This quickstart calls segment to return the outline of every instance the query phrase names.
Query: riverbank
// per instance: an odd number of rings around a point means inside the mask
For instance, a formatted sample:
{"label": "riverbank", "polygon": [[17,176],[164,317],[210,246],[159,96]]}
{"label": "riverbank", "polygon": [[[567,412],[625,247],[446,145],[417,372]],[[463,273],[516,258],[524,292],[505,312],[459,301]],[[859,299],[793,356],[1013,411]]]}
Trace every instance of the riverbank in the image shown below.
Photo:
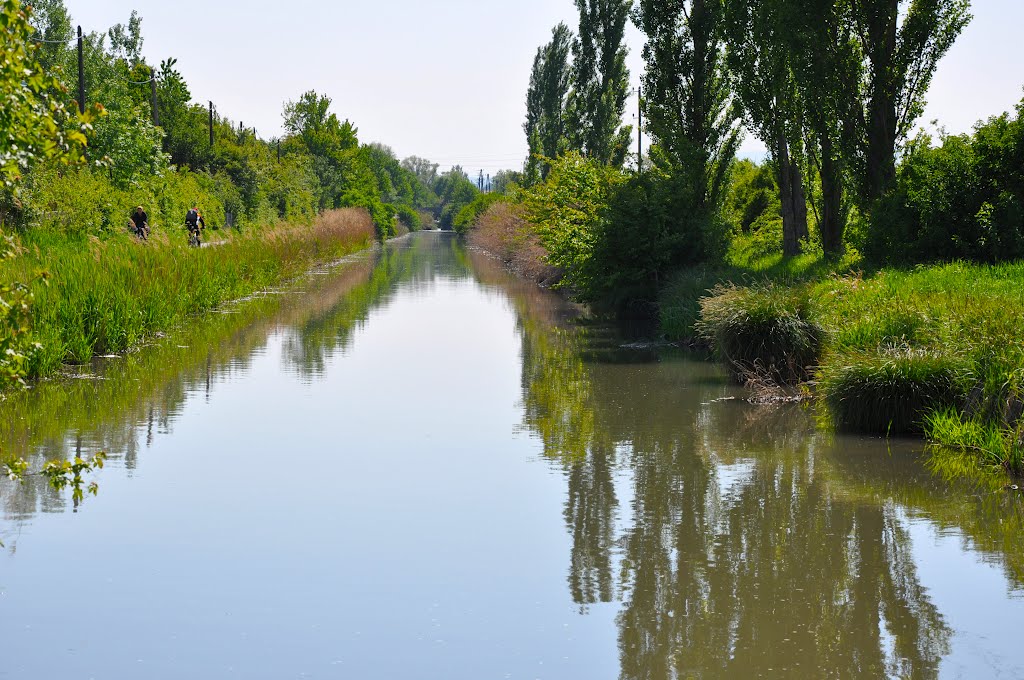
{"label": "riverbank", "polygon": [[[122,353],[154,334],[178,326],[190,318],[293,277],[311,267],[369,246],[377,234],[370,216],[362,209],[345,209],[326,212],[308,225],[283,225],[244,232],[221,232],[219,248],[189,249],[179,234],[155,234],[145,243],[123,235],[106,240],[40,231],[23,235],[19,255],[0,264],[0,281],[32,281],[31,339],[39,344],[28,360],[28,377],[36,379],[52,375],[66,364],[81,364],[98,355]],[[45,280],[37,275],[45,270]]]}
{"label": "riverbank", "polygon": [[[1024,474],[1024,346],[1019,335],[1024,323],[1024,263],[992,266],[961,263],[865,271],[855,253],[835,263],[813,253],[791,258],[757,256],[758,249],[737,238],[724,265],[700,265],[679,271],[662,289],[657,310],[661,329],[668,340],[711,350],[739,381],[762,389],[774,386],[816,400],[828,425],[842,431],[882,435],[919,435],[934,444],[932,462],[945,473],[960,476],[994,468]],[[539,283],[559,281],[558,271],[543,263],[547,254],[518,205],[498,204],[486,212],[468,234],[468,242],[500,259],[511,270]]]}
{"label": "riverbank", "polygon": [[819,402],[830,423],[840,430],[883,435],[922,435],[935,445],[933,462],[946,473],[962,474],[984,468],[1001,468],[1017,474],[1024,472],[1024,346],[1019,333],[1024,324],[1024,263],[993,266],[957,263],[918,267],[911,270],[887,269],[866,273],[852,269],[849,262],[835,267],[811,256],[744,267],[696,268],[681,272],[663,291],[660,308],[662,327],[670,339],[702,341],[742,380],[798,385]]}

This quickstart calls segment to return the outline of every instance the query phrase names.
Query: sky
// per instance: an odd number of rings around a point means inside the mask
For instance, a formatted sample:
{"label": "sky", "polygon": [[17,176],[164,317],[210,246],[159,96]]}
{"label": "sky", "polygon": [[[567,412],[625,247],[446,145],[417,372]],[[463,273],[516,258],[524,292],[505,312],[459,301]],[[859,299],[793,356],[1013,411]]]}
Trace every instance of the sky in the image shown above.
{"label": "sky", "polygon": [[[332,97],[334,112],[358,126],[360,141],[385,143],[401,158],[415,154],[441,164],[442,170],[459,163],[471,174],[521,168],[527,149],[522,127],[529,76],[536,48],[549,40],[551,28],[561,20],[575,29],[578,20],[573,0],[519,0],[515,3],[470,0],[311,0],[228,2],[210,0],[65,0],[73,21],[87,32],[126,22],[134,9],[143,17],[144,55],[151,64],[174,56],[197,102],[213,101],[220,114],[254,128],[263,139],[282,133],[282,104],[311,89]],[[976,121],[1009,110],[1024,97],[1024,52],[1019,31],[1024,22],[1024,0],[973,0],[974,20],[939,66],[920,125],[931,129],[930,120],[952,133],[969,131]],[[642,34],[630,25],[627,36],[631,77],[635,87],[642,69]],[[758,159],[765,148],[748,134],[740,154]],[[635,97],[628,105],[625,122],[635,124]]]}

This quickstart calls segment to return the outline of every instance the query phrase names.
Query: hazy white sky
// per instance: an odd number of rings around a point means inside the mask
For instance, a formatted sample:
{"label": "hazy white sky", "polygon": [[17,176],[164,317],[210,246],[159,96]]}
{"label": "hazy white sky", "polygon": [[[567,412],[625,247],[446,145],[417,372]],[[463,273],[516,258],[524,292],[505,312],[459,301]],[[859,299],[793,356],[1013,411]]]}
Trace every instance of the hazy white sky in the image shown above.
{"label": "hazy white sky", "polygon": [[[559,20],[576,29],[576,12],[573,0],[522,0],[512,3],[489,0],[310,0],[230,2],[205,0],[65,0],[73,19],[88,32],[126,21],[134,8],[143,16],[144,53],[152,64],[174,55],[197,101],[213,100],[220,113],[255,129],[265,138],[280,133],[282,103],[311,88],[331,96],[335,113],[356,123],[361,141],[389,144],[400,158],[415,154],[448,166],[459,163],[471,173],[521,167],[527,149],[521,127],[525,112],[525,95],[534,53]],[[975,19],[939,68],[921,124],[936,119],[951,132],[967,131],[979,119],[1008,110],[1024,97],[1024,58],[1020,30],[1024,23],[1024,0],[974,0]],[[634,84],[642,68],[642,34],[629,26],[630,68]],[[742,152],[759,155],[763,147],[749,135]],[[633,122],[634,100],[627,114],[627,122]]]}

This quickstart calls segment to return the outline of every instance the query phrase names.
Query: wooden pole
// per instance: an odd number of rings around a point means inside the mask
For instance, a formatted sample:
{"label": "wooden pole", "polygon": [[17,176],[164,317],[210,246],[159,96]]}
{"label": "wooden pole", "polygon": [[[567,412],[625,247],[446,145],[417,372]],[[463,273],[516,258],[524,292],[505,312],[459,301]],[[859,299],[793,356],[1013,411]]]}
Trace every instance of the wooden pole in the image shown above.
{"label": "wooden pole", "polygon": [[211,100],[209,103],[209,143],[212,148],[214,141],[214,128],[213,126],[214,122],[213,105]]}
{"label": "wooden pole", "polygon": [[153,74],[150,81],[152,102],[153,123],[156,127],[160,125],[158,106],[157,93],[155,74]]}
{"label": "wooden pole", "polygon": [[638,86],[638,126],[637,130],[638,144],[638,156],[637,160],[638,166],[638,174],[642,172],[642,87]]}
{"label": "wooden pole", "polygon": [[78,87],[79,109],[82,115],[85,111],[85,93],[84,70],[84,49],[82,29],[79,25],[77,29],[78,68]]}

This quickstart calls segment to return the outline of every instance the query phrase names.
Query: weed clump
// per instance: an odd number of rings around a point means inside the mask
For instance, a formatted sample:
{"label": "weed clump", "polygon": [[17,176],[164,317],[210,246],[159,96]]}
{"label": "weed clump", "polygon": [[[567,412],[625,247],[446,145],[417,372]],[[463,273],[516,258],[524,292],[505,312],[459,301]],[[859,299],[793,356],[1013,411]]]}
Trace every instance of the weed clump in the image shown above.
{"label": "weed clump", "polygon": [[924,348],[890,347],[874,351],[850,350],[834,355],[822,366],[817,376],[817,386],[838,428],[845,430],[879,434],[918,434],[924,432],[927,416],[931,413],[951,408],[965,399],[971,382],[970,364],[964,359]]}
{"label": "weed clump", "polygon": [[806,381],[819,361],[825,337],[824,329],[812,319],[809,300],[801,290],[766,284],[749,287],[739,287],[730,284],[716,287],[710,296],[700,300],[701,316],[695,325],[700,336],[707,341],[718,356],[730,366],[736,377],[746,379],[751,375],[765,376],[781,384],[794,384]]}

